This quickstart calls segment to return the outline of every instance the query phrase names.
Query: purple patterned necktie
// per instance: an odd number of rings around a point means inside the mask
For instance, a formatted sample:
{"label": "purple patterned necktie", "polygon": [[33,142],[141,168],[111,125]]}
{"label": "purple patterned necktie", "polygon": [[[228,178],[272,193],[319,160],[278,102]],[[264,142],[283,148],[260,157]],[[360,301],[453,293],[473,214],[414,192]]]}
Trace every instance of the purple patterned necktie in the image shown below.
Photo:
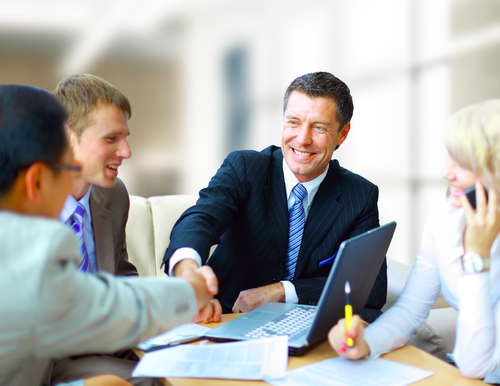
{"label": "purple patterned necktie", "polygon": [[83,216],[85,211],[83,205],[79,204],[70,218],[70,227],[75,233],[80,245],[80,249],[82,258],[79,267],[80,272],[89,273],[90,271],[90,266],[88,254],[86,248],[84,241],[84,233]]}
{"label": "purple patterned necktie", "polygon": [[289,212],[289,242],[287,252],[287,256],[283,278],[283,280],[291,280],[294,276],[297,259],[301,244],[305,222],[305,215],[302,202],[307,193],[306,187],[299,183],[292,189],[292,193],[295,197],[295,201]]}

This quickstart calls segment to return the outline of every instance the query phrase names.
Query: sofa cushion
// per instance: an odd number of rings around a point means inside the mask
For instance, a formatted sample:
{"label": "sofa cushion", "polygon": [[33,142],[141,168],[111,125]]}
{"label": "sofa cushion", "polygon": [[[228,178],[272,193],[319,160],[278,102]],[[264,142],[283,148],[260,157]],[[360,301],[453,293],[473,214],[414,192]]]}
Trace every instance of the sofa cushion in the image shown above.
{"label": "sofa cushion", "polygon": [[156,196],[148,198],[151,208],[151,212],[153,228],[154,244],[154,260],[159,271],[156,276],[165,276],[164,269],[160,267],[162,263],[165,252],[169,244],[171,230],[184,211],[195,204],[198,198],[197,194],[191,195],[178,195]]}
{"label": "sofa cushion", "polygon": [[142,197],[130,195],[130,206],[129,215],[126,227],[126,236],[129,261],[136,266],[140,276],[157,276],[157,268],[154,257],[154,245],[153,226],[149,201]]}

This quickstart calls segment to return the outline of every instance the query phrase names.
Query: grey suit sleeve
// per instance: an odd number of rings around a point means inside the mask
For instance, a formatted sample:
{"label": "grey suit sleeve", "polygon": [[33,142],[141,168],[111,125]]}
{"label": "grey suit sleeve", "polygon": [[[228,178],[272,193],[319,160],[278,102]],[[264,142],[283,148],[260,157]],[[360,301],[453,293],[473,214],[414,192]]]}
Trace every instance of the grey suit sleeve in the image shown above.
{"label": "grey suit sleeve", "polygon": [[198,312],[194,290],[185,280],[170,278],[117,278],[107,273],[95,275],[86,275],[77,271],[74,262],[78,257],[77,243],[72,234],[63,229],[54,237],[52,257],[45,266],[39,290],[38,312],[34,321],[35,352],[38,357],[54,357],[95,352],[111,352],[128,347],[180,324],[187,322]]}

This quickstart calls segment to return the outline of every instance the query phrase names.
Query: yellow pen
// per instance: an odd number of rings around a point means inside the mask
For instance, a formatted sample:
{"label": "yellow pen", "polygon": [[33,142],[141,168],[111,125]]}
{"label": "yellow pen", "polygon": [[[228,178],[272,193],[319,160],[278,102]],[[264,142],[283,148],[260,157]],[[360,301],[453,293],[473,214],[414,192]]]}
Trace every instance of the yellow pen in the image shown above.
{"label": "yellow pen", "polygon": [[[352,317],[352,307],[350,304],[349,295],[351,291],[349,281],[346,281],[345,286],[345,294],[346,298],[345,311],[346,329],[347,333],[349,333]],[[352,338],[348,337],[347,342],[348,348],[352,348],[354,344]]]}

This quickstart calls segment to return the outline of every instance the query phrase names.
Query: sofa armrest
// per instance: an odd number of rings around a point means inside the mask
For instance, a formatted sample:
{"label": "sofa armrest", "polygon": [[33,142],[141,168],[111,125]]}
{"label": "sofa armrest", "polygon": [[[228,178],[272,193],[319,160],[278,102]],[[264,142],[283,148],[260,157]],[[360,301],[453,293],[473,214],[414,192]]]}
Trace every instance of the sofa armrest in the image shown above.
{"label": "sofa armrest", "polygon": [[[382,309],[384,311],[391,307],[396,301],[403,290],[410,273],[412,267],[389,258],[387,260],[387,275],[388,279],[387,298],[386,303]],[[444,298],[441,292],[440,292],[432,309],[450,307]]]}
{"label": "sofa armrest", "polygon": [[157,269],[154,258],[154,247],[153,230],[150,205],[147,199],[139,196],[130,195],[130,204],[129,215],[126,227],[126,237],[128,257],[130,262],[135,265],[140,276],[157,276]]}
{"label": "sofa armrest", "polygon": [[[424,325],[420,328],[412,339],[410,343],[415,346],[443,360],[446,360],[446,354],[453,351],[455,342],[457,315],[457,311],[448,305],[441,292],[437,298]],[[405,285],[411,270],[411,267],[391,259],[387,259],[387,268],[388,282],[387,301],[381,311],[384,311],[391,307],[397,300]]]}
{"label": "sofa armrest", "polygon": [[386,311],[389,308],[395,303],[402,291],[410,273],[411,267],[407,265],[388,258],[387,261],[387,277],[388,281],[387,288],[387,298],[386,303],[382,309],[382,311]]}
{"label": "sofa armrest", "polygon": [[409,343],[443,360],[446,360],[446,354],[453,352],[455,342],[458,313],[453,307],[446,307],[444,308],[437,308],[430,311],[429,316],[425,323],[417,332],[417,333]]}

